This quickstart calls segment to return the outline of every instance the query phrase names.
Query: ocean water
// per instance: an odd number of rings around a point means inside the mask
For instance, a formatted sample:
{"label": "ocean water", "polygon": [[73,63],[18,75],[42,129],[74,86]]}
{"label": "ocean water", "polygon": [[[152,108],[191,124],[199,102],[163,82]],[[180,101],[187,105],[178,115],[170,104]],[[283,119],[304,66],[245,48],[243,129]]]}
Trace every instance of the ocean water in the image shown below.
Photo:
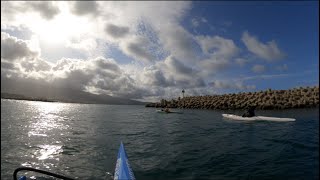
{"label": "ocean water", "polygon": [[[1,99],[1,179],[12,179],[12,174],[15,168],[22,166],[38,168],[80,179],[101,179],[110,178],[105,172],[114,173],[118,149],[121,141],[123,141],[132,167],[137,180],[196,179],[314,179],[319,179],[319,109],[304,109],[265,111],[256,111],[256,115],[297,118],[295,122],[242,122],[223,119],[221,113],[228,113],[241,114],[241,111],[185,110],[181,110],[184,114],[166,114],[156,113],[156,109],[142,106],[108,105],[77,104],[42,102],[7,100]],[[28,172],[29,176],[41,176]]]}

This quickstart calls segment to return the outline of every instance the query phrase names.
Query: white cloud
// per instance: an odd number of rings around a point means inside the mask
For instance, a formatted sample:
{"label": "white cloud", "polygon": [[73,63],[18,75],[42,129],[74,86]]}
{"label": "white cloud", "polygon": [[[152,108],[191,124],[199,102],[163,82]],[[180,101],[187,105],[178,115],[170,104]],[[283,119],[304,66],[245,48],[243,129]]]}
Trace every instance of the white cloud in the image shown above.
{"label": "white cloud", "polygon": [[255,65],[252,67],[252,71],[256,73],[261,73],[265,71],[266,69],[264,65]]}
{"label": "white cloud", "polygon": [[249,60],[242,58],[237,58],[236,57],[235,62],[242,67],[249,62]]}
{"label": "white cloud", "polygon": [[73,39],[73,41],[71,40],[72,41],[67,41],[66,47],[69,47],[74,49],[79,50],[82,52],[89,52],[87,53],[93,52],[96,48],[97,50],[98,45],[95,39],[93,38],[89,38],[87,39]]}
{"label": "white cloud", "polygon": [[212,55],[216,58],[222,58],[229,59],[235,56],[239,51],[239,49],[231,39],[226,39],[222,37],[218,36],[212,36],[214,37],[208,36],[197,36],[196,38],[203,52],[208,55]]}
{"label": "white cloud", "polygon": [[202,60],[198,62],[198,67],[202,70],[201,75],[206,76],[220,72],[232,66],[232,58],[233,58],[238,54],[240,50],[239,49],[231,39],[226,39],[222,37],[218,36],[196,36],[196,39],[200,46],[203,52],[208,58]]}
{"label": "white cloud", "polygon": [[249,51],[253,53],[259,57],[268,61],[272,61],[282,59],[285,57],[285,53],[280,50],[277,45],[275,41],[273,40],[266,43],[259,42],[259,41],[256,37],[252,36],[246,31],[243,34],[241,39],[248,49]]}
{"label": "white cloud", "polygon": [[181,26],[177,24],[170,24],[166,23],[167,25],[163,27],[160,27],[164,29],[161,29],[157,30],[160,41],[166,51],[167,51],[172,55],[179,59],[182,59],[187,62],[193,62],[196,58],[195,49],[193,48],[193,44],[195,44],[194,36],[187,31]]}
{"label": "white cloud", "polygon": [[192,18],[191,23],[193,27],[198,27],[199,26],[199,22],[196,18]]}

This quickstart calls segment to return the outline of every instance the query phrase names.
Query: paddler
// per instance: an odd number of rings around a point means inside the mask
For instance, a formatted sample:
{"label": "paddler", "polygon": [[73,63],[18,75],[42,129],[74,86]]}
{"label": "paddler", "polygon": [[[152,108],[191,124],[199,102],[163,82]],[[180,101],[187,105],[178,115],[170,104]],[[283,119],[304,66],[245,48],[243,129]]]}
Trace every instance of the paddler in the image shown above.
{"label": "paddler", "polygon": [[241,116],[244,117],[251,117],[255,116],[255,112],[254,112],[256,107],[254,106],[249,106],[246,110],[246,112]]}

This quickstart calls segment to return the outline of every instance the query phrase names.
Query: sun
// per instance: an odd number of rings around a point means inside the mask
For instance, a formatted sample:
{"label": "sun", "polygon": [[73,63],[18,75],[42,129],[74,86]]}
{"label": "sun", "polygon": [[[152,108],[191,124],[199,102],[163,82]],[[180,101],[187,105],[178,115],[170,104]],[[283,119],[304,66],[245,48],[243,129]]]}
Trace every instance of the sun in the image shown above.
{"label": "sun", "polygon": [[30,14],[26,17],[22,17],[27,25],[33,33],[37,36],[40,41],[50,44],[60,44],[64,43],[73,38],[78,38],[82,35],[90,32],[91,27],[88,18],[80,16],[73,15],[68,9],[62,8],[60,13],[56,15],[53,19],[46,19],[42,18],[37,14]]}
{"label": "sun", "polygon": [[89,30],[87,26],[85,26],[89,23],[84,19],[68,14],[59,14],[54,20],[50,21],[43,22],[43,24],[39,24],[39,25],[34,27],[35,33],[40,37],[38,38],[45,41],[48,43],[62,43],[74,37],[77,37],[85,33]]}

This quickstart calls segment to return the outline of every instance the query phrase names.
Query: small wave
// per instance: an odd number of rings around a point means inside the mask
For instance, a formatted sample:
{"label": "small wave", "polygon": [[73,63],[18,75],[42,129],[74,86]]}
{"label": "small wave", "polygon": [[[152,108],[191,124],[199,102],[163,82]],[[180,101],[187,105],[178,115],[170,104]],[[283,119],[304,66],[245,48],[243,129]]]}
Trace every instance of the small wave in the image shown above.
{"label": "small wave", "polygon": [[61,154],[68,155],[73,155],[77,153],[79,153],[81,152],[77,149],[76,148],[63,145],[62,148],[63,152],[62,150]]}
{"label": "small wave", "polygon": [[315,151],[319,149],[317,146],[307,145],[302,143],[290,141],[291,140],[287,140],[271,139],[266,139],[266,140],[277,143],[283,144],[287,145],[286,144],[292,145],[290,146],[295,147],[308,150],[313,151]]}

